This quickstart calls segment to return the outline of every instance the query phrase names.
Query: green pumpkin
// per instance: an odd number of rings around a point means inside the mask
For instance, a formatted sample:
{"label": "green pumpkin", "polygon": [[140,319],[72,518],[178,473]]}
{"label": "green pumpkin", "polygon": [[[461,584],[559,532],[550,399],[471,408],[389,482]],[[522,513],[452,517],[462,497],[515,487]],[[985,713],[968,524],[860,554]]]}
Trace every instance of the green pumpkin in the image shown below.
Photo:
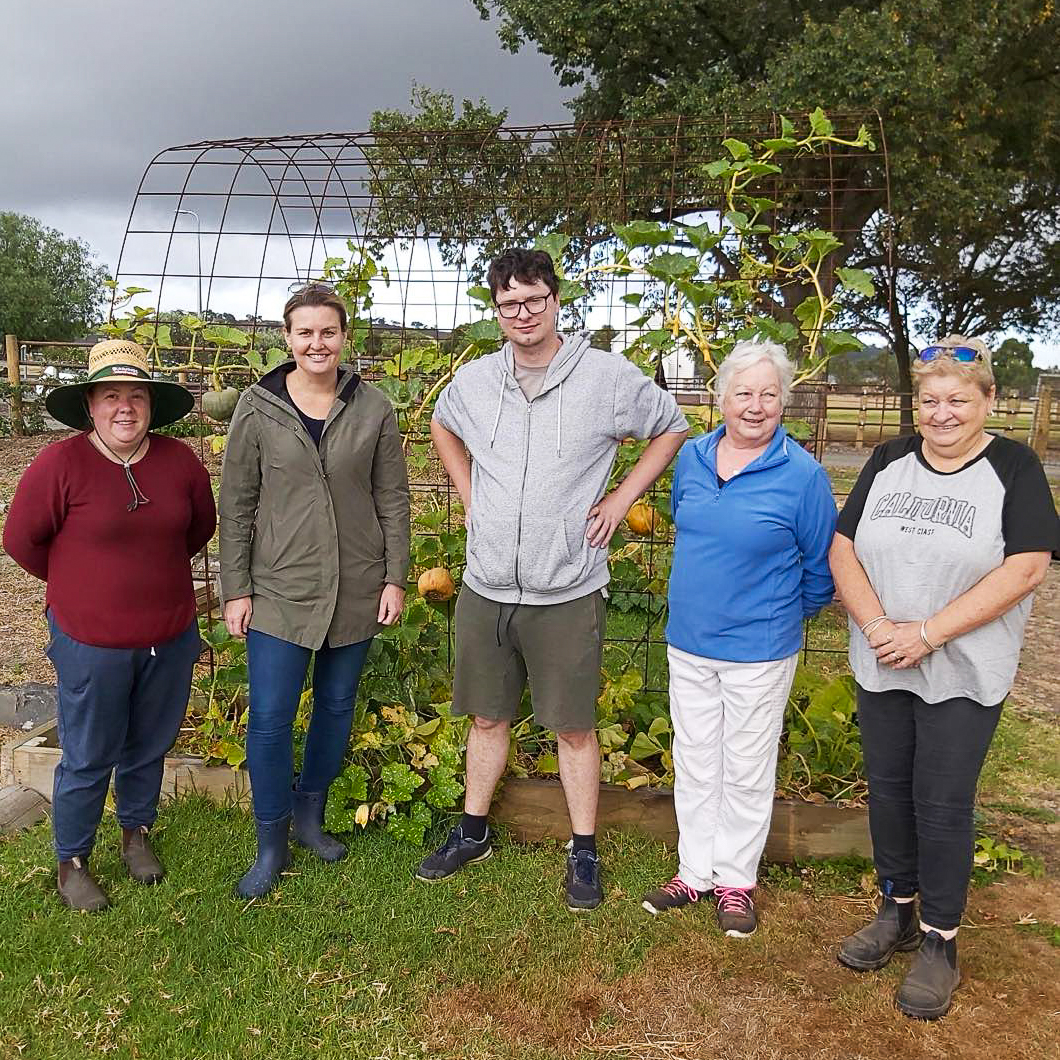
{"label": "green pumpkin", "polygon": [[225,422],[230,421],[235,409],[239,396],[239,391],[230,386],[220,391],[212,390],[206,391],[202,396],[202,409],[204,414],[214,420]]}

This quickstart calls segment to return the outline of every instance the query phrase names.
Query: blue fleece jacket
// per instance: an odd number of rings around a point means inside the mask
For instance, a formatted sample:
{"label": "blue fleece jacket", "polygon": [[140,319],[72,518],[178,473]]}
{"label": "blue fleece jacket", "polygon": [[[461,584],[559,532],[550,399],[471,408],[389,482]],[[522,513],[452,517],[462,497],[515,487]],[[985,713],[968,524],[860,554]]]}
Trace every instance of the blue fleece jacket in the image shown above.
{"label": "blue fleece jacket", "polygon": [[724,485],[719,484],[716,467],[717,446],[725,426],[686,443],[677,455],[671,499],[676,535],[669,589],[669,618],[666,635],[669,645],[698,656],[738,662],[758,662],[784,659],[800,650],[802,619],[814,614],[831,600],[835,591],[826,556],[836,527],[837,513],[828,478],[821,465],[779,426],[765,452]]}

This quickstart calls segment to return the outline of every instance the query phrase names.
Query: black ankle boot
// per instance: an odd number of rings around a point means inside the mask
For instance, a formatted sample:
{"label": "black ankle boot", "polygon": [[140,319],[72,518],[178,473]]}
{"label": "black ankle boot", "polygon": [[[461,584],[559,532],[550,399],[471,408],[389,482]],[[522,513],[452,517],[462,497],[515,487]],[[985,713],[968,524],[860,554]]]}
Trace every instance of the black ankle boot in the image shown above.
{"label": "black ankle boot", "polygon": [[937,1019],[946,1013],[951,1005],[952,994],[961,979],[957,955],[956,938],[945,940],[936,931],[927,931],[908,974],[897,991],[896,1000],[899,1009],[906,1015],[927,1020]]}
{"label": "black ankle boot", "polygon": [[323,831],[323,819],[328,792],[318,793],[300,791],[296,788],[293,793],[293,806],[294,838],[298,844],[311,850],[325,862],[336,862],[347,855],[347,847],[333,836]]}
{"label": "black ankle boot", "polygon": [[892,897],[883,896],[882,903],[874,919],[855,933],[842,940],[837,956],[840,963],[859,971],[870,971],[880,969],[888,963],[895,952],[914,950],[920,946],[921,936],[916,915],[916,902],[897,903]]}
{"label": "black ankle boot", "polygon": [[246,899],[263,896],[273,889],[278,882],[280,874],[289,864],[289,836],[290,816],[275,822],[263,822],[255,820],[257,839],[257,859],[235,887],[239,896]]}

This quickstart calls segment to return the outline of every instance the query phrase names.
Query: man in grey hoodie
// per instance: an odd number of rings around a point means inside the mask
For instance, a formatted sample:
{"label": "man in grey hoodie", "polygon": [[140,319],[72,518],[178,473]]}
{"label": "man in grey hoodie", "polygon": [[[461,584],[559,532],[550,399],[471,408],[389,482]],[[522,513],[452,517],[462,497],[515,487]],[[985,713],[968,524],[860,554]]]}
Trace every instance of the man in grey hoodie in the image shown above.
{"label": "man in grey hoodie", "polygon": [[[602,899],[594,830],[600,777],[595,725],[604,633],[608,543],[628,510],[668,466],[687,434],[687,423],[672,397],[623,355],[592,348],[586,334],[562,335],[557,332],[559,283],[548,253],[515,249],[506,251],[489,266],[488,281],[506,343],[500,350],[461,367],[438,398],[430,428],[435,447],[465,506],[468,531],[467,562],[456,610],[457,637],[453,711],[474,716],[467,747],[467,781],[463,819],[440,848],[421,863],[416,878],[434,882],[492,854],[486,815],[507,760],[510,728],[528,679],[536,722],[557,732],[559,769],[573,830],[566,880],[567,905],[573,912],[595,908]],[[616,491],[605,493],[619,443],[626,438],[651,439],[639,461]]]}

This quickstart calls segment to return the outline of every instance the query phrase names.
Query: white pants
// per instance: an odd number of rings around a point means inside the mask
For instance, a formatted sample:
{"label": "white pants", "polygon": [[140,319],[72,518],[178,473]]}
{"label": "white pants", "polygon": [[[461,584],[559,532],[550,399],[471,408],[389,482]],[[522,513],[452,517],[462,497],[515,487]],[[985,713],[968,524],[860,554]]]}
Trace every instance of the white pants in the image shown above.
{"label": "white pants", "polygon": [[679,877],[697,890],[725,887],[754,887],[758,864],[767,838],[775,790],[778,747],[787,702],[798,661],[798,653],[781,660],[758,663],[731,662],[697,656],[670,646],[668,650],[670,707],[673,729],[674,795],[679,834]]}

